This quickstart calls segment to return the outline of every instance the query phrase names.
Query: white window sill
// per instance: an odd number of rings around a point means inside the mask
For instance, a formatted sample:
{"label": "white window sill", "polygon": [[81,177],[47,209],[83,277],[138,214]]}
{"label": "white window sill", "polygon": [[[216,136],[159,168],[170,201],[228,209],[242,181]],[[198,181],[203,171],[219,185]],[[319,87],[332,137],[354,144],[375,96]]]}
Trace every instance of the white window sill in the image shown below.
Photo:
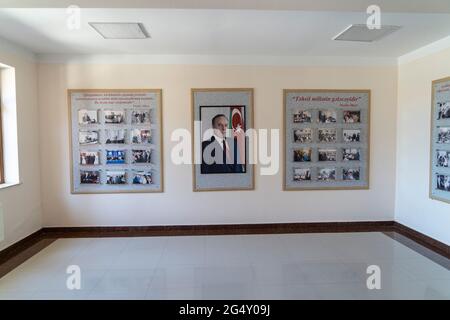
{"label": "white window sill", "polygon": [[3,189],[4,189],[20,185],[23,183],[19,182],[16,182],[14,183],[6,183],[0,184],[0,190]]}

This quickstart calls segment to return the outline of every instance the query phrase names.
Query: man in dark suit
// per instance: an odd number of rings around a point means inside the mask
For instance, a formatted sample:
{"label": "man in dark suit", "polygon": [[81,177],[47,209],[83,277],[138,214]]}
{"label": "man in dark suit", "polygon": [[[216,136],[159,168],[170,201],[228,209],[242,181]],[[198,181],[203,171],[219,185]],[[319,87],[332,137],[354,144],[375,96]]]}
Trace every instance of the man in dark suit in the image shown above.
{"label": "man in dark suit", "polygon": [[239,164],[237,158],[237,146],[236,139],[231,137],[227,138],[226,134],[228,126],[228,118],[223,114],[218,114],[212,118],[212,125],[214,132],[213,136],[208,140],[202,142],[202,155],[201,174],[213,174],[236,173],[245,173],[245,164]]}

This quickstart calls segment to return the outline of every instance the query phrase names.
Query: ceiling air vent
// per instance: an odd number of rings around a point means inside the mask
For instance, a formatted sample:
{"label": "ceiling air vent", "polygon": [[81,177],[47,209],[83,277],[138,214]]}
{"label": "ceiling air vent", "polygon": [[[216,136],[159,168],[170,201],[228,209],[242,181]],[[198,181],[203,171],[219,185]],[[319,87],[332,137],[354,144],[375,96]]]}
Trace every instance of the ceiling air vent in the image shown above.
{"label": "ceiling air vent", "polygon": [[94,29],[101,35],[106,39],[143,39],[150,38],[150,36],[142,23],[119,23],[111,22],[107,23],[99,22],[90,22],[89,25]]}
{"label": "ceiling air vent", "polygon": [[345,41],[372,42],[379,40],[398,30],[401,26],[394,26],[384,25],[379,29],[370,29],[364,24],[353,24],[348,27],[336,36],[332,40]]}

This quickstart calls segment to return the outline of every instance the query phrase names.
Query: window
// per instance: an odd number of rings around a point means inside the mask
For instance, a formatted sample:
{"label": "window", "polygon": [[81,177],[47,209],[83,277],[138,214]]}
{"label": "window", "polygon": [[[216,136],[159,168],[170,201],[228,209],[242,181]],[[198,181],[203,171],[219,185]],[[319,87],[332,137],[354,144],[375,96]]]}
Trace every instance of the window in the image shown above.
{"label": "window", "polygon": [[19,184],[19,172],[18,149],[17,122],[16,89],[15,68],[0,63],[0,189],[10,186]]}

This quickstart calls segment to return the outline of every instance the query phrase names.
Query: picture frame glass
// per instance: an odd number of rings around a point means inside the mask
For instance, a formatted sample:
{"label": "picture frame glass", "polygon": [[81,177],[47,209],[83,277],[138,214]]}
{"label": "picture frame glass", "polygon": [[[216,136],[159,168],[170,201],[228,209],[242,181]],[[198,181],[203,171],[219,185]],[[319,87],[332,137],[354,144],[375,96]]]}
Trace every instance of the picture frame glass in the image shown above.
{"label": "picture frame glass", "polygon": [[369,189],[370,139],[370,90],[350,90],[290,89],[284,91],[284,134],[284,178],[284,190],[315,190],[338,189]]}
{"label": "picture frame glass", "polygon": [[163,192],[162,135],[162,116],[161,89],[68,89],[70,125],[71,175],[71,192],[75,194],[80,193],[117,193],[140,192]]}
{"label": "picture frame glass", "polygon": [[254,188],[254,165],[249,163],[250,148],[249,139],[246,135],[247,130],[253,128],[253,89],[224,89],[192,89],[193,135],[192,139],[193,151],[193,191],[242,190],[250,190]]}
{"label": "picture frame glass", "polygon": [[445,202],[450,203],[450,167],[449,163],[450,159],[450,77],[442,79],[436,80],[432,82],[431,115],[430,152],[430,198]]}

